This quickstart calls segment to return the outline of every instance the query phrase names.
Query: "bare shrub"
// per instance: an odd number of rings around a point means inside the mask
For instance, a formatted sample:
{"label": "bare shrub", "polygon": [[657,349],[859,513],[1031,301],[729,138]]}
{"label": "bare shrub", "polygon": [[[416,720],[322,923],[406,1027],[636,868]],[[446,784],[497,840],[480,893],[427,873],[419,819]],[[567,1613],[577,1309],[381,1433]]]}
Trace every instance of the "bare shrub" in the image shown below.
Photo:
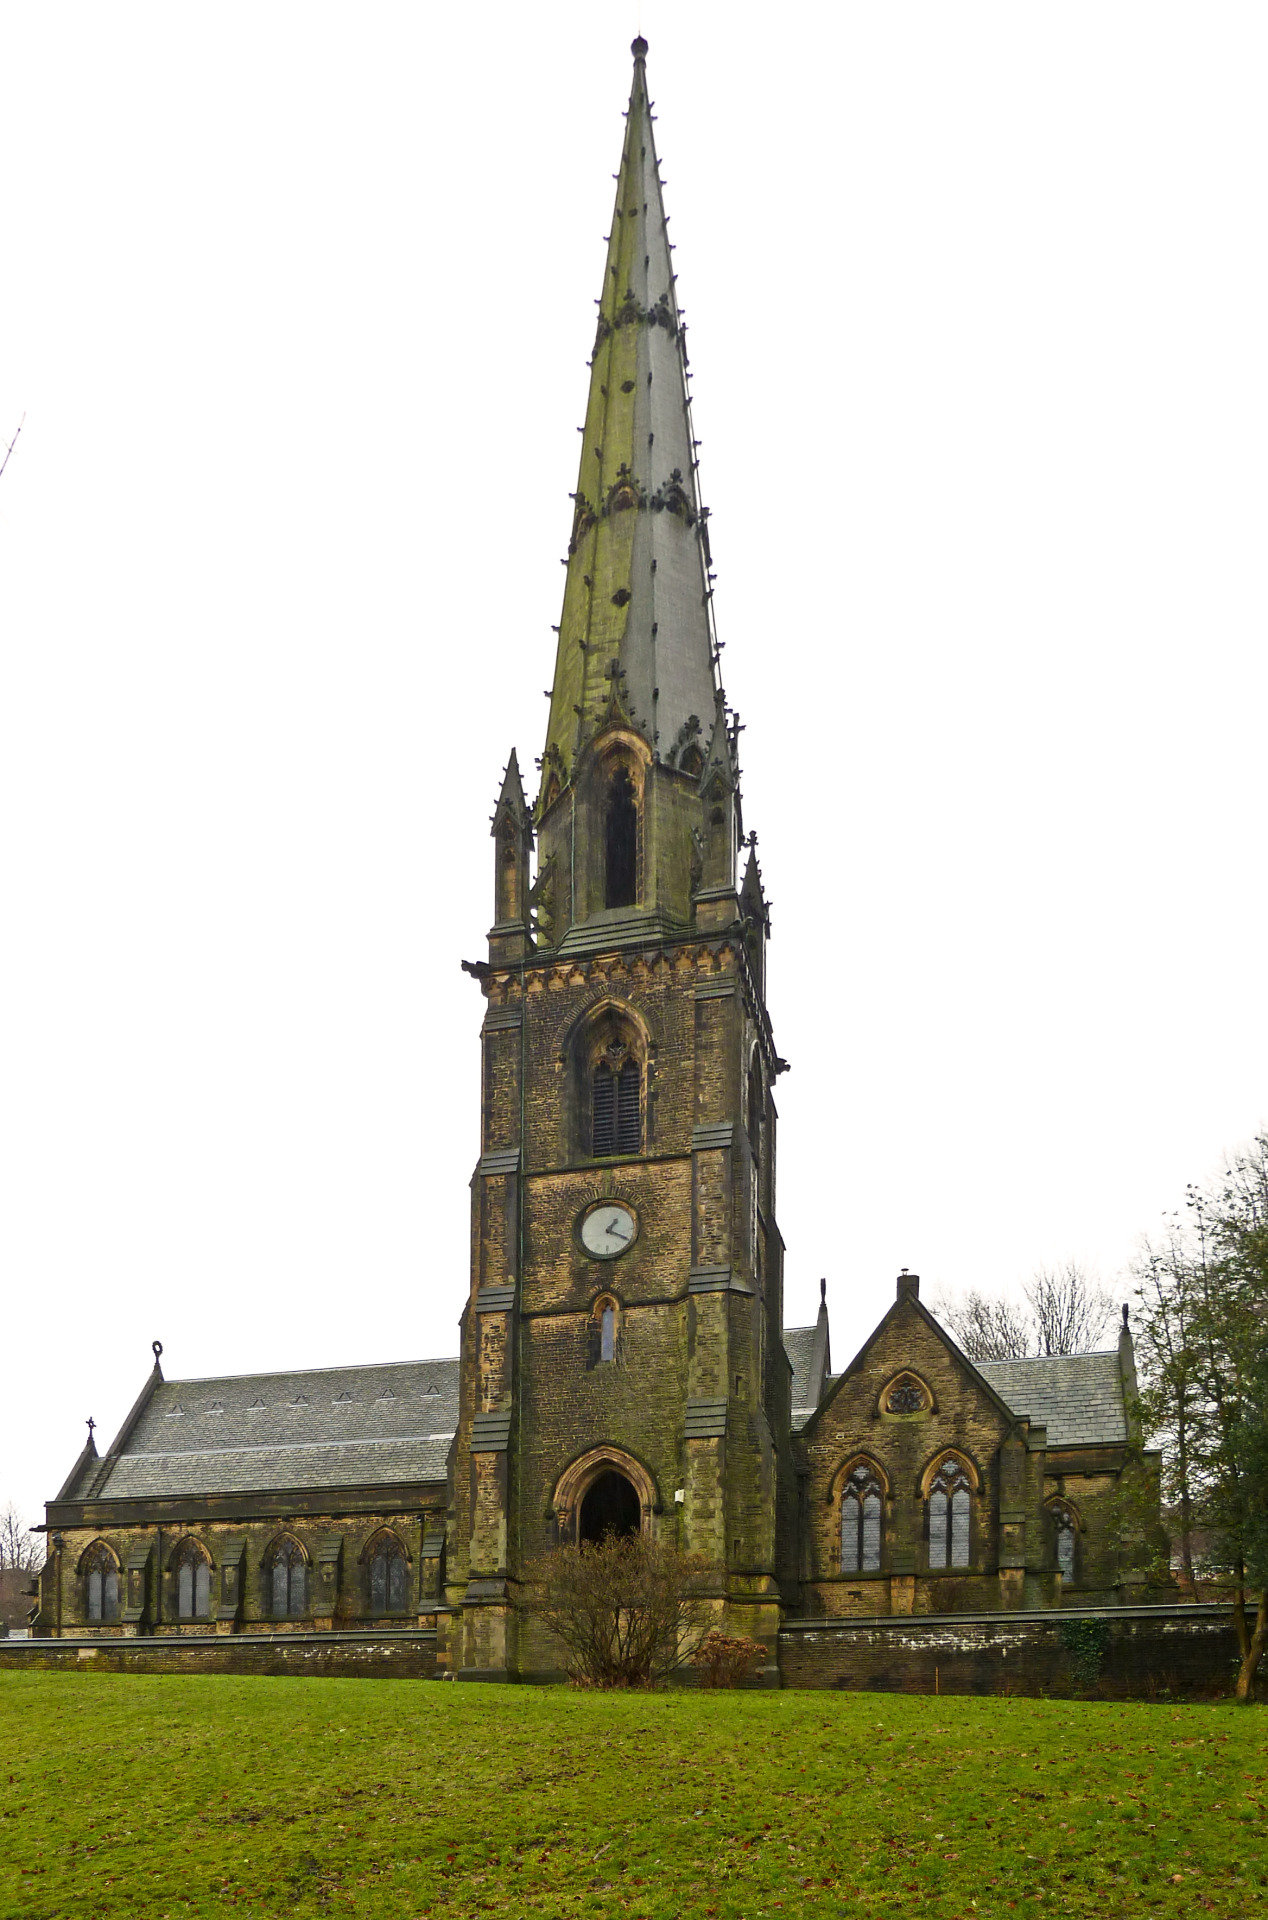
{"label": "bare shrub", "polygon": [[643,1534],[606,1537],[600,1544],[565,1545],[536,1561],[531,1573],[536,1612],[564,1650],[566,1670],[574,1684],[604,1689],[647,1687],[662,1681],[690,1660],[708,1631],[709,1612],[698,1591],[704,1564],[674,1547]]}
{"label": "bare shrub", "polygon": [[691,1661],[697,1672],[700,1687],[708,1689],[736,1688],[750,1673],[755,1660],[767,1656],[766,1645],[743,1637],[730,1637],[715,1629],[709,1632],[691,1655]]}

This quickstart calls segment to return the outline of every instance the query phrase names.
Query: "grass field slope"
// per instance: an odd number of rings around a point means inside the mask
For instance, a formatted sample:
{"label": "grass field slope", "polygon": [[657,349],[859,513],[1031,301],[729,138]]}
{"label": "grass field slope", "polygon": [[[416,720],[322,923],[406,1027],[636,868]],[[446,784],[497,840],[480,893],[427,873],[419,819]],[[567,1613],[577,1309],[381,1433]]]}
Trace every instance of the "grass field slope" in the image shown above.
{"label": "grass field slope", "polygon": [[758,1916],[933,1915],[939,1918],[1268,1914],[1268,1722],[1261,1710],[802,1692],[618,1694],[386,1681],[154,1677],[0,1674],[0,1915],[75,1920],[88,1916],[319,1915],[597,1915],[758,1920]]}

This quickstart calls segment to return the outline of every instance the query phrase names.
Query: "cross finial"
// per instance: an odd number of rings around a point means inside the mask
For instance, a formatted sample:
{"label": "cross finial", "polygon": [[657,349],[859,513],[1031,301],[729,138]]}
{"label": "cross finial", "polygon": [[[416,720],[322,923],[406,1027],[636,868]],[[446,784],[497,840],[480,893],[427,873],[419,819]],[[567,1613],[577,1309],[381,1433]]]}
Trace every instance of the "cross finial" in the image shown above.
{"label": "cross finial", "polygon": [[86,1424],[88,1429],[90,1441],[91,1440],[96,1424],[94,1419],[91,1416],[87,1418]]}

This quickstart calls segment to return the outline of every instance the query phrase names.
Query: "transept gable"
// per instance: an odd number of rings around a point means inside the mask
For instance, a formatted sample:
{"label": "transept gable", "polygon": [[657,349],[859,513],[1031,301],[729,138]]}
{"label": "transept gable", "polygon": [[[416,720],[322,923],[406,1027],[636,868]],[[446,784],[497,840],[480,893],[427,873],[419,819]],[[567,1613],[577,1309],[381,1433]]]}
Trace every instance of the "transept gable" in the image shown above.
{"label": "transept gable", "polygon": [[[956,1417],[975,1407],[999,1425],[1001,1440],[1018,1426],[1018,1416],[918,1298],[918,1277],[906,1274],[899,1277],[897,1299],[845,1369],[826,1385],[825,1395],[802,1429],[802,1437],[809,1445],[824,1428],[843,1419],[883,1422],[935,1416]],[[930,1404],[924,1409],[888,1409],[882,1404],[905,1381],[925,1387]]]}

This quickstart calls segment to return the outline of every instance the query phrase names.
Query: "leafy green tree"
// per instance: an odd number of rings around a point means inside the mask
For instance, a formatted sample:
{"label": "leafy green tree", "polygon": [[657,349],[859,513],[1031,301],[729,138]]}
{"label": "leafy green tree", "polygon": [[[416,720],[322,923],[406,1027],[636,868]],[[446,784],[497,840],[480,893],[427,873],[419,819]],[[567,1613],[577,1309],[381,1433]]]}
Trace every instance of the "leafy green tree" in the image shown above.
{"label": "leafy green tree", "polygon": [[1146,1247],[1138,1277],[1140,1337],[1136,1350],[1143,1379],[1142,1414],[1167,1454],[1167,1485],[1179,1526],[1182,1560],[1190,1581],[1200,1572],[1233,1596],[1241,1661],[1236,1698],[1251,1701],[1268,1639],[1268,1130],[1245,1151],[1233,1157],[1215,1183],[1190,1190],[1184,1216],[1172,1223],[1162,1244]]}

